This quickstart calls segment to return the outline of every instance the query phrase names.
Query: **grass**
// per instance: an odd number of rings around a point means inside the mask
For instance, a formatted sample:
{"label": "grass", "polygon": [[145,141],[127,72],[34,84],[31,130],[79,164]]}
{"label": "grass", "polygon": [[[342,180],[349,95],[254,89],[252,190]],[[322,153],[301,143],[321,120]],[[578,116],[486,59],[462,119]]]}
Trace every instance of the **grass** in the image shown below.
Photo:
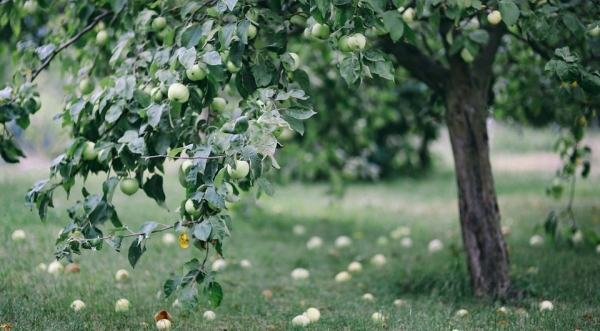
{"label": "grass", "polygon": [[[322,311],[321,321],[307,326],[307,330],[518,330],[594,330],[600,325],[600,263],[593,248],[585,245],[572,248],[565,245],[530,247],[528,239],[550,210],[561,208],[565,201],[554,201],[542,194],[545,186],[552,176],[550,171],[499,171],[495,177],[504,225],[510,226],[511,234],[506,238],[511,252],[511,278],[514,285],[528,291],[528,296],[507,306],[509,313],[506,317],[495,313],[500,304],[475,299],[469,289],[459,232],[454,176],[447,166],[441,166],[426,179],[404,179],[378,184],[357,184],[349,186],[345,200],[336,201],[327,196],[325,186],[296,184],[277,188],[276,198],[262,199],[254,206],[245,203],[235,210],[233,236],[226,241],[225,252],[229,265],[218,276],[226,294],[222,306],[216,309],[217,319],[209,322],[202,319],[202,312],[209,308],[203,303],[197,312],[186,314],[170,305],[175,298],[165,299],[159,293],[170,272],[193,257],[203,258],[201,251],[163,245],[158,234],[149,240],[147,253],[143,255],[136,269],[130,269],[125,252],[117,253],[107,246],[100,252],[85,251],[76,261],[82,266],[80,273],[54,276],[38,269],[38,264],[52,262],[55,235],[67,221],[65,210],[75,201],[76,194],[67,203],[64,196],[56,196],[56,206],[45,225],[23,206],[23,196],[28,186],[46,173],[32,170],[26,172],[4,165],[0,171],[0,261],[0,324],[9,323],[14,330],[155,330],[152,317],[158,310],[167,309],[175,316],[175,330],[292,330],[291,319],[313,305]],[[121,218],[134,229],[149,220],[170,224],[177,220],[174,215],[157,207],[140,193],[131,197],[117,194],[116,201]],[[599,232],[598,174],[578,183],[574,212],[579,222]],[[524,155],[544,151],[542,138],[552,144],[552,132],[536,131],[535,140],[520,150],[502,140],[493,149],[495,155],[505,155],[509,149],[497,146],[510,145],[510,152]],[[400,226],[409,226],[414,246],[403,248],[398,240],[390,239],[388,245],[378,245],[378,238],[389,234]],[[334,276],[354,260],[363,262],[364,270],[345,283],[334,283]],[[174,176],[167,184],[168,202],[172,207],[183,195]],[[311,274],[308,281],[291,281],[290,272],[297,267],[307,268]],[[133,308],[126,314],[114,313],[114,302],[127,297]],[[446,249],[434,254],[427,252],[427,243],[436,237],[444,242]],[[335,248],[332,242],[342,234],[354,238],[352,247]],[[369,259],[377,252],[386,255],[388,263],[379,269],[369,264]],[[321,236],[325,243],[320,249],[308,250],[304,244],[313,235]],[[369,316],[378,310],[387,316],[386,327],[372,323]],[[14,242],[10,237],[14,229],[24,229],[28,235],[27,241]],[[118,269],[129,269],[131,280],[116,283],[114,275]],[[76,314],[68,307],[74,299],[84,300],[86,308]],[[540,312],[537,305],[543,300],[553,301],[553,312]],[[297,236],[292,230],[295,225],[304,225],[307,234]],[[249,259],[254,267],[245,270],[239,266],[240,259]],[[462,319],[455,316],[458,309],[467,309],[470,314]],[[373,293],[375,300],[370,302],[360,299],[364,293]],[[86,186],[89,190],[100,188],[93,179]],[[268,301],[261,292],[268,289],[274,294]],[[398,308],[393,303],[396,298],[408,303]],[[524,309],[527,314],[517,314],[517,309]]]}

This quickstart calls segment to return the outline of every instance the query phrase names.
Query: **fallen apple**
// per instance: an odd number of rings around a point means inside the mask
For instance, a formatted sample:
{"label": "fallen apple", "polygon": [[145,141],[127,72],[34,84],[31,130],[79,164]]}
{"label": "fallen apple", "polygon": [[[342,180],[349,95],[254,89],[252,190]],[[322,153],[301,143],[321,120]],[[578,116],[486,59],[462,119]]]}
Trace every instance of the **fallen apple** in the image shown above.
{"label": "fallen apple", "polygon": [[345,271],[343,271],[336,274],[335,278],[334,278],[336,282],[344,282],[349,281],[352,277],[349,272]]}
{"label": "fallen apple", "polygon": [[361,263],[356,261],[352,262],[348,265],[348,271],[352,273],[361,272],[363,268]]}
{"label": "fallen apple", "polygon": [[122,281],[127,279],[129,278],[129,274],[127,270],[123,269],[119,269],[116,273],[115,275],[115,279],[118,281]]}
{"label": "fallen apple", "polygon": [[216,314],[212,311],[206,311],[205,313],[204,311],[203,318],[206,320],[211,321],[215,319],[216,318]]}
{"label": "fallen apple", "polygon": [[306,245],[308,249],[313,249],[321,247],[323,242],[322,238],[315,236],[313,237],[312,237],[308,240]]}
{"label": "fallen apple", "polygon": [[75,310],[73,311],[78,311],[84,308],[85,308],[85,303],[83,301],[79,300],[74,300],[70,305],[71,309]]}
{"label": "fallen apple", "polygon": [[297,326],[304,327],[310,324],[310,320],[307,316],[299,315],[292,319],[292,324],[293,326]]}
{"label": "fallen apple", "polygon": [[26,234],[24,230],[18,229],[13,232],[11,236],[12,240],[16,241],[20,241],[26,239]]}
{"label": "fallen apple", "polygon": [[382,313],[376,312],[371,315],[371,316],[372,321],[375,323],[381,323],[385,321],[385,318]]}
{"label": "fallen apple", "polygon": [[376,254],[370,259],[370,263],[374,265],[379,267],[385,265],[387,261],[386,257],[382,254]]}
{"label": "fallen apple", "polygon": [[338,236],[340,237],[336,238],[334,245],[339,248],[346,247],[350,246],[352,243],[352,241],[350,237],[346,236]]}
{"label": "fallen apple", "polygon": [[126,312],[128,311],[130,306],[130,302],[126,299],[119,299],[115,304],[115,311],[118,312]]}
{"label": "fallen apple", "polygon": [[156,322],[156,326],[158,330],[168,330],[170,329],[172,324],[170,323],[172,322],[167,319],[162,319]]}
{"label": "fallen apple", "polygon": [[310,274],[310,273],[307,269],[301,268],[295,268],[291,273],[291,275],[292,279],[297,280],[301,280],[309,278]]}
{"label": "fallen apple", "polygon": [[305,316],[309,319],[311,323],[313,323],[317,322],[320,318],[321,315],[319,310],[317,308],[311,307],[310,309],[309,307],[305,313],[306,314]]}
{"label": "fallen apple", "polygon": [[437,252],[443,249],[443,243],[438,239],[433,239],[435,240],[431,240],[428,245],[428,251],[431,253]]}

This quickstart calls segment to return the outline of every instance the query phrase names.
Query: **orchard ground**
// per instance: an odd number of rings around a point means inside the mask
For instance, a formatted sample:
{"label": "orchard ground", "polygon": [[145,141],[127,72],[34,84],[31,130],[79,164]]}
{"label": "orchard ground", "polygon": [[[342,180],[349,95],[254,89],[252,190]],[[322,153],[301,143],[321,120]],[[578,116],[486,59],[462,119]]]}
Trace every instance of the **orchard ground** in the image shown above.
{"label": "orchard ground", "polygon": [[[506,239],[510,249],[512,284],[528,293],[525,297],[506,305],[507,315],[497,314],[500,304],[475,300],[469,289],[459,230],[454,177],[448,162],[448,143],[443,139],[433,147],[439,167],[425,178],[406,178],[384,183],[350,185],[344,200],[336,201],[326,194],[326,186],[294,184],[277,188],[275,198],[261,199],[256,206],[241,204],[234,211],[233,237],[227,239],[225,255],[228,264],[218,276],[226,294],[222,306],[216,309],[216,320],[203,321],[204,303],[197,313],[185,314],[171,305],[176,296],[166,300],[160,293],[170,271],[194,257],[203,258],[205,254],[193,248],[181,249],[177,243],[167,246],[161,240],[162,233],[154,235],[136,268],[130,269],[125,249],[119,254],[106,245],[101,252],[86,251],[75,259],[82,269],[79,273],[52,275],[37,268],[40,263],[49,264],[53,259],[55,235],[67,221],[66,209],[77,199],[77,190],[66,203],[65,196],[55,197],[56,205],[45,225],[22,204],[26,190],[34,181],[45,177],[48,168],[33,167],[27,159],[22,166],[0,166],[0,292],[0,325],[7,322],[15,330],[134,330],[155,329],[153,315],[165,308],[175,317],[174,330],[292,330],[291,320],[312,306],[321,310],[321,319],[306,330],[383,330],[385,326],[371,322],[373,312],[382,312],[389,330],[594,330],[600,323],[600,257],[591,246],[550,245],[530,246],[529,239],[551,210],[561,210],[567,199],[556,201],[544,195],[544,187],[550,182],[559,163],[551,150],[556,134],[548,130],[519,130],[496,124],[492,137],[492,156],[503,224],[511,229]],[[173,224],[177,217],[158,207],[140,191],[129,198],[118,191],[117,209],[122,220],[134,230],[148,220]],[[574,208],[577,223],[600,232],[600,191],[597,158],[590,179],[578,180]],[[177,173],[171,170],[167,182],[167,202],[173,210],[184,193],[177,180]],[[364,270],[346,282],[336,283],[333,278],[353,261],[361,261]],[[402,226],[410,228],[411,248],[403,247],[400,240],[389,237],[394,230]],[[298,266],[310,270],[309,280],[291,280],[290,272]],[[121,298],[129,299],[131,307],[127,313],[115,313],[114,304]],[[334,240],[341,235],[352,237],[352,245],[344,248],[334,248]],[[313,236],[323,237],[323,247],[308,250],[305,243]],[[370,258],[379,253],[386,256],[388,263],[378,268],[369,263]],[[429,253],[426,246],[433,239],[440,239],[444,245],[441,251]],[[26,230],[26,241],[13,241],[10,236],[15,229]],[[117,269],[129,269],[130,280],[115,282]],[[69,306],[76,298],[86,303],[85,308],[75,313]],[[552,301],[554,310],[540,312],[538,304],[544,300]],[[589,142],[600,152],[600,135],[590,134]],[[292,229],[301,224],[307,232],[298,236]],[[90,190],[101,190],[93,179],[85,186]],[[239,263],[243,259],[250,260],[252,267],[243,269]],[[455,316],[461,308],[470,312],[465,318]],[[361,298],[366,292],[374,295],[373,302]],[[396,307],[395,299],[404,300],[405,304]],[[264,290],[270,291],[271,297],[265,297]],[[388,237],[385,246],[380,237]]]}

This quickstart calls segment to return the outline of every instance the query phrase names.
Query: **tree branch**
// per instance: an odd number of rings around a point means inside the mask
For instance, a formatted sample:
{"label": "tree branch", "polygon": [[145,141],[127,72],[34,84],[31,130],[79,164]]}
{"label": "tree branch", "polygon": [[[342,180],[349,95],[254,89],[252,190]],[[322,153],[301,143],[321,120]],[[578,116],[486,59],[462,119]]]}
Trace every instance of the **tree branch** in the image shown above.
{"label": "tree branch", "polygon": [[539,55],[545,60],[548,61],[552,59],[554,54],[554,51],[546,48],[544,46],[537,43],[532,40],[528,40],[523,37],[522,36],[512,32],[510,32],[510,35],[514,37],[518,40],[528,45]]}
{"label": "tree branch", "polygon": [[483,47],[473,63],[473,68],[475,72],[474,78],[476,78],[481,86],[489,86],[493,76],[492,69],[494,62],[495,56],[499,47],[502,42],[502,38],[507,30],[505,24],[500,24],[487,29],[489,33],[490,37],[486,45]]}
{"label": "tree branch", "polygon": [[30,82],[33,82],[38,75],[46,68],[55,57],[59,53],[66,48],[75,42],[80,38],[86,33],[92,29],[104,18],[111,14],[111,11],[107,11],[95,17],[93,21],[87,26],[80,31],[73,37],[62,44],[49,55],[49,56],[36,71],[32,74],[30,78]]}
{"label": "tree branch", "polygon": [[425,54],[415,46],[404,42],[393,43],[395,42],[386,34],[376,46],[380,48],[386,53],[394,55],[398,64],[403,67],[412,75],[426,84],[437,93],[442,93],[445,88],[444,83],[449,71],[439,62],[433,59]]}

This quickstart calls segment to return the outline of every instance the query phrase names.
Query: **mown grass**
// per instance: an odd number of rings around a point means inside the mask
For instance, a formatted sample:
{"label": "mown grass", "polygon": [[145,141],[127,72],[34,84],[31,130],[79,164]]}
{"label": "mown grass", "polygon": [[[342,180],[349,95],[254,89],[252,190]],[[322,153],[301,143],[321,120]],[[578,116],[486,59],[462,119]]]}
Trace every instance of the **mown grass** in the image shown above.
{"label": "mown grass", "polygon": [[[82,266],[80,273],[54,276],[37,268],[38,264],[52,261],[55,235],[68,220],[65,211],[76,198],[75,193],[67,203],[64,196],[57,196],[56,205],[45,225],[23,206],[23,196],[28,186],[46,173],[37,171],[24,172],[3,165],[0,181],[0,324],[9,323],[14,330],[134,330],[155,329],[152,318],[155,312],[165,308],[175,316],[175,330],[292,330],[291,319],[313,305],[322,311],[321,321],[307,326],[307,330],[526,330],[596,330],[600,321],[600,259],[591,246],[570,247],[566,245],[530,247],[527,240],[549,212],[565,205],[542,195],[553,172],[499,172],[495,176],[504,224],[512,229],[506,240],[510,248],[512,283],[528,293],[525,297],[507,305],[509,315],[496,314],[499,303],[475,299],[470,292],[461,247],[453,172],[442,165],[426,179],[404,179],[378,184],[349,185],[345,199],[338,201],[326,195],[327,186],[295,184],[277,188],[276,198],[260,199],[257,205],[243,204],[235,210],[233,236],[226,241],[225,255],[229,264],[218,276],[226,294],[222,306],[216,309],[217,319],[209,322],[202,319],[202,311],[209,309],[205,303],[195,312],[188,314],[170,306],[174,298],[166,300],[159,293],[170,272],[193,257],[204,258],[199,250],[163,245],[158,234],[149,240],[148,249],[134,270],[128,265],[126,252],[117,253],[107,246],[100,252],[87,251],[75,260]],[[149,220],[172,225],[175,215],[159,208],[140,193],[131,197],[115,196],[121,218],[134,229]],[[598,176],[594,175],[588,181],[579,181],[574,209],[578,222],[599,231],[598,219],[600,215]],[[335,283],[334,276],[354,260],[363,262],[364,270],[345,283]],[[409,226],[414,245],[409,248],[402,247],[399,241],[388,237],[399,226]],[[169,206],[174,206],[183,194],[173,173],[167,185]],[[311,273],[308,281],[293,281],[289,274],[296,267],[306,267]],[[127,297],[133,308],[125,314],[114,313],[114,302]],[[333,242],[340,234],[353,237],[353,246],[335,249]],[[320,249],[308,250],[305,242],[313,235],[321,236],[325,243]],[[436,253],[427,252],[427,243],[434,238],[442,240],[446,248]],[[388,317],[385,326],[372,324],[369,316],[378,310]],[[378,269],[368,261],[376,253],[384,254],[389,262]],[[130,270],[131,280],[117,283],[113,276],[118,269]],[[27,241],[15,242],[9,237],[15,229],[24,229],[28,235]],[[550,312],[540,312],[537,305],[543,300],[553,301],[555,309]],[[75,313],[68,307],[74,299],[84,300],[87,307]],[[291,229],[296,225],[303,225],[307,232],[297,236]],[[253,268],[243,269],[238,263],[242,259],[251,260]],[[457,309],[467,309],[470,314],[462,319],[455,316]],[[361,300],[363,293],[372,293],[376,299],[372,302]],[[381,235],[390,238],[387,246],[376,243]],[[537,139],[547,139],[552,144],[552,134],[547,131]],[[93,179],[86,186],[89,190],[100,189]],[[393,303],[396,298],[408,303],[398,308]],[[268,289],[274,294],[267,300],[261,292]],[[524,309],[527,314],[516,314],[517,309]],[[527,146],[544,145],[538,141]],[[529,146],[525,152],[537,151]]]}

